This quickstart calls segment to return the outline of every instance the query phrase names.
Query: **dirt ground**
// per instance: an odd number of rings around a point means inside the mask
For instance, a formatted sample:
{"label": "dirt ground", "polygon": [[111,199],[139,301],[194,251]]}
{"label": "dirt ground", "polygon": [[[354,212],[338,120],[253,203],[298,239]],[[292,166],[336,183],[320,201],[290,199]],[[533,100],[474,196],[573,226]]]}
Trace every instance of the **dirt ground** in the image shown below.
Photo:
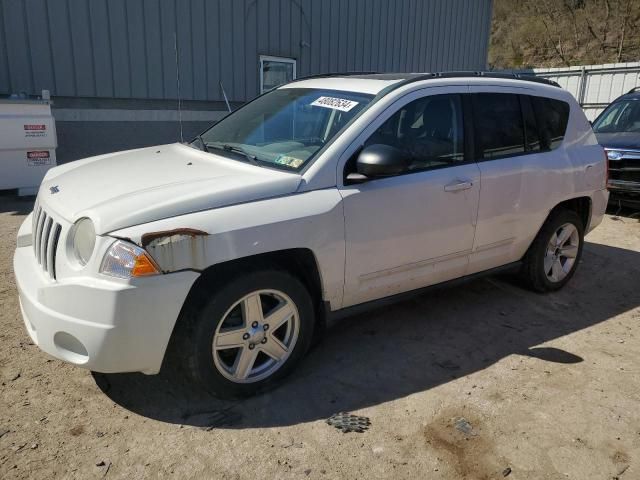
{"label": "dirt ground", "polygon": [[[486,278],[343,321],[331,329],[288,382],[272,393],[240,402],[222,402],[192,390],[173,378],[137,374],[99,375],[50,359],[29,341],[20,316],[11,260],[18,227],[32,203],[0,196],[0,478],[249,478],[372,479],[390,478],[453,479],[640,479],[640,223],[634,218],[608,216],[601,227],[588,236],[581,267],[570,284],[558,294],[538,295],[521,289],[509,278]],[[364,433],[343,433],[324,422],[331,414],[344,411],[369,417],[372,426]]]}

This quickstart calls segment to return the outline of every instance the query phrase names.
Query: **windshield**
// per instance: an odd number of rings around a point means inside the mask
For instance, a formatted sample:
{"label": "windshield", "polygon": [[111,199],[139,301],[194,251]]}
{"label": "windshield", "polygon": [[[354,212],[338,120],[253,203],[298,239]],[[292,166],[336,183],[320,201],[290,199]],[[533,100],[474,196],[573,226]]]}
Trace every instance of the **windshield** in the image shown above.
{"label": "windshield", "polygon": [[227,153],[229,157],[243,161],[292,170],[299,170],[359,112],[372,100],[373,96],[359,93],[305,88],[286,88],[274,90],[258,98],[226,117],[207,131],[196,138],[192,144],[203,146],[209,151],[213,151]]}
{"label": "windshield", "polygon": [[626,100],[613,103],[603,112],[593,125],[594,132],[599,133],[611,133],[634,132],[640,132],[640,100]]}

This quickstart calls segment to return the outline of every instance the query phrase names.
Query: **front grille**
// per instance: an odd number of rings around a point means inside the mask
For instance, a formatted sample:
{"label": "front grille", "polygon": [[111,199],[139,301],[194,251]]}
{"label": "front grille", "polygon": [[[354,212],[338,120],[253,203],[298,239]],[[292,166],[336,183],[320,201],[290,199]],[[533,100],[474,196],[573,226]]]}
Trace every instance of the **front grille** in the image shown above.
{"label": "front grille", "polygon": [[611,161],[610,159],[609,164],[610,179],[619,180],[640,182],[640,161],[625,160]]}
{"label": "front grille", "polygon": [[56,279],[56,256],[58,244],[62,228],[60,224],[58,223],[36,202],[33,215],[32,236],[33,234],[33,246],[36,259],[43,269],[52,279]]}
{"label": "front grille", "polygon": [[619,151],[621,155],[619,159],[613,160],[609,159],[609,178],[613,180],[617,180],[633,182],[640,182],[640,151],[634,150],[613,150],[615,151]]}

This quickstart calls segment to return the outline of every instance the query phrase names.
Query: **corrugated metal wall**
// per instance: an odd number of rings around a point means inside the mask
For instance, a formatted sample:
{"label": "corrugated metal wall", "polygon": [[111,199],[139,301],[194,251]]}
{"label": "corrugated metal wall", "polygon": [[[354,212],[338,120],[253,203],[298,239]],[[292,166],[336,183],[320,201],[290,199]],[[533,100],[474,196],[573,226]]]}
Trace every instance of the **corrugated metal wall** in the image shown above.
{"label": "corrugated metal wall", "polygon": [[491,0],[0,0],[0,94],[24,91],[33,95],[47,88],[55,96],[152,99],[173,99],[177,97],[174,34],[178,45],[182,98],[194,100],[221,100],[220,80],[232,101],[246,101],[259,93],[258,62],[260,54],[297,58],[298,77],[314,73],[342,71],[428,71],[485,68],[491,17]]}

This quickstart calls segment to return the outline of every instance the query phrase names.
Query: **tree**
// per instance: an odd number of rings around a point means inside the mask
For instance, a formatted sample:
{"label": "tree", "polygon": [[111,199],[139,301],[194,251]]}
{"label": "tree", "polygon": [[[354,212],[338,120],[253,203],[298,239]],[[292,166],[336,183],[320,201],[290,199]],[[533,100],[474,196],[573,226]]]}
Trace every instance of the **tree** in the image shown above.
{"label": "tree", "polygon": [[636,61],[640,60],[640,1],[636,0],[494,0],[494,13],[489,53],[489,63],[492,68],[546,67]]}

